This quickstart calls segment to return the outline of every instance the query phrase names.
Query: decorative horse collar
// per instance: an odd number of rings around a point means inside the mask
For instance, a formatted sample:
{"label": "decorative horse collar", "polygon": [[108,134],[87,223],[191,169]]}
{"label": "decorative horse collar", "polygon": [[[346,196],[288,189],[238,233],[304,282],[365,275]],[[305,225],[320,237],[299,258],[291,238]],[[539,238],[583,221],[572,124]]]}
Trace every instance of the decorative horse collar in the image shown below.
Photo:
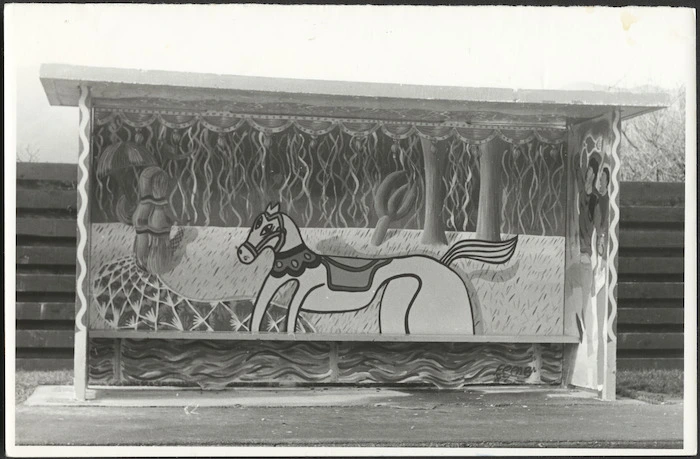
{"label": "decorative horse collar", "polygon": [[321,263],[321,256],[309,249],[305,244],[302,243],[297,246],[289,250],[282,252],[276,252],[272,270],[270,274],[272,277],[279,278],[288,275],[295,277],[299,277],[307,269],[312,269],[318,267]]}

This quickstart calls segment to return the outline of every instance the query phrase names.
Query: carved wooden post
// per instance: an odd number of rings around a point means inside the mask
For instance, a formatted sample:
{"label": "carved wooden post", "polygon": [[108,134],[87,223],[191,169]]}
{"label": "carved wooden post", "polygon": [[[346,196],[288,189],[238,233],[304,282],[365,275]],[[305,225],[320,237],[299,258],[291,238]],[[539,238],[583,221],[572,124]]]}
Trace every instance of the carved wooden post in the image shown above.
{"label": "carved wooden post", "polygon": [[90,216],[89,205],[91,165],[90,159],[91,153],[90,148],[91,144],[92,112],[89,86],[80,86],[79,111],[79,135],[78,180],[77,251],[76,276],[76,306],[74,352],[74,386],[76,399],[85,401],[87,393],[88,371],[88,309],[90,289],[90,282],[88,265],[90,246]]}
{"label": "carved wooden post", "polygon": [[616,359],[617,345],[617,298],[618,268],[619,232],[620,212],[620,176],[619,172],[621,165],[619,150],[621,142],[621,110],[615,110],[612,115],[612,124],[613,139],[611,150],[609,218],[608,227],[609,240],[607,249],[607,297],[604,321],[604,331],[602,331],[601,344],[603,351],[603,364],[602,393],[601,397],[605,400],[615,400],[616,392],[616,375],[617,363]]}
{"label": "carved wooden post", "polygon": [[480,188],[477,225],[477,239],[493,241],[500,241],[500,225],[502,193],[500,179],[502,154],[508,149],[508,144],[498,137],[496,137],[487,143],[479,147],[480,151]]}
{"label": "carved wooden post", "polygon": [[[568,147],[571,152],[567,188],[567,243],[566,250],[567,268],[565,280],[564,315],[564,334],[571,336],[579,335],[579,344],[565,351],[563,383],[595,390],[603,400],[615,400],[616,363],[617,261],[619,246],[619,174],[620,166],[619,149],[621,138],[620,111],[618,109],[595,118],[570,125]],[[596,240],[583,230],[591,223],[586,207],[582,208],[580,199],[586,191],[584,181],[592,156],[599,161],[599,175],[604,166],[610,176],[606,195],[610,199],[600,199],[597,203],[600,220],[595,228]],[[594,187],[599,186],[599,182],[594,180]]]}

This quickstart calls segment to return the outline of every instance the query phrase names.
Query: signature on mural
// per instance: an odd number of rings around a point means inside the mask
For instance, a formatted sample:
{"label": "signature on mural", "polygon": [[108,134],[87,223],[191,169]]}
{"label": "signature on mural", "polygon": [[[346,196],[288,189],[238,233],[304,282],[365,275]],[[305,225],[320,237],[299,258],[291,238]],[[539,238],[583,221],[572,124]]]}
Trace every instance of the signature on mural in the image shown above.
{"label": "signature on mural", "polygon": [[501,364],[497,367],[494,379],[495,377],[495,382],[514,382],[521,378],[527,379],[537,370],[529,366],[521,366],[506,364]]}
{"label": "signature on mural", "polygon": [[468,292],[461,278],[450,266],[457,259],[468,258],[496,264],[505,263],[513,256],[517,243],[517,236],[503,242],[468,240],[453,244],[439,260],[428,256],[415,255],[379,258],[334,257],[317,254],[306,246],[296,223],[276,205],[270,205],[256,218],[246,240],[238,249],[238,257],[243,264],[253,263],[264,250],[273,250],[274,260],[256,300],[250,329],[254,332],[259,331],[266,310],[278,290],[290,281],[295,284],[287,315],[287,333],[293,333],[300,311],[327,313],[358,311],[368,306],[381,287],[385,287],[379,315],[380,333],[396,334],[423,333],[451,333],[474,334],[474,324]]}

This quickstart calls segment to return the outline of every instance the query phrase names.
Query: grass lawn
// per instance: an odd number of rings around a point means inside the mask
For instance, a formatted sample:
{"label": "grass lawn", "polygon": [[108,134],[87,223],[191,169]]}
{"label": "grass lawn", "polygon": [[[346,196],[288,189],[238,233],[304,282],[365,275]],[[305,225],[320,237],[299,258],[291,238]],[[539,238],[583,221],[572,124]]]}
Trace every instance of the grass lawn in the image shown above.
{"label": "grass lawn", "polygon": [[683,370],[626,370],[617,372],[617,385],[616,392],[618,396],[638,399],[653,403],[656,402],[662,402],[669,399],[678,399],[683,397]]}
{"label": "grass lawn", "polygon": [[39,371],[37,370],[31,371],[17,370],[15,374],[15,403],[19,404],[25,401],[39,385],[73,385],[73,370],[67,370]]}
{"label": "grass lawn", "polygon": [[[669,399],[683,398],[683,370],[624,370],[617,373],[617,396],[640,399],[652,403],[662,402]],[[73,384],[73,370],[43,371],[27,371],[17,370],[16,376],[15,403],[19,404],[25,401],[39,385],[68,385]]]}

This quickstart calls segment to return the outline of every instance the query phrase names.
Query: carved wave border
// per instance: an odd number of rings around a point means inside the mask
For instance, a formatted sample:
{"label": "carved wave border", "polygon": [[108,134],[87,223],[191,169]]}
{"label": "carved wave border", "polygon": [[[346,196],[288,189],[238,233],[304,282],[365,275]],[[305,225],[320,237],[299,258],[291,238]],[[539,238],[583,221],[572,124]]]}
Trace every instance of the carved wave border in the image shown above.
{"label": "carved wave border", "polygon": [[131,385],[155,385],[198,386],[204,389],[222,389],[229,386],[244,385],[324,384],[428,386],[444,389],[456,389],[477,384],[555,384],[561,382],[563,346],[559,344],[449,343],[378,343],[246,342],[206,340],[148,340],[124,339],[119,346],[113,346],[116,340],[91,342],[91,383]]}

